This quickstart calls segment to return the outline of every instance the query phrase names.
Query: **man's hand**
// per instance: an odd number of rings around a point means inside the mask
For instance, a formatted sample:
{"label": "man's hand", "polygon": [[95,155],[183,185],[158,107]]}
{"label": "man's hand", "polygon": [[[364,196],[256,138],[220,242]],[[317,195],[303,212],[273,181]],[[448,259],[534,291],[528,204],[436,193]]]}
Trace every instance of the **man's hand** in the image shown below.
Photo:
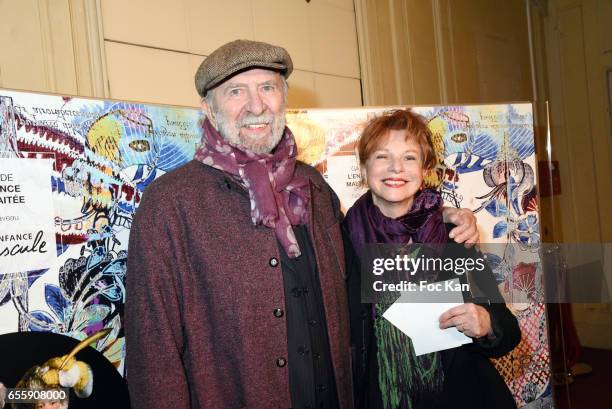
{"label": "man's hand", "polygon": [[443,219],[445,223],[451,223],[456,226],[449,232],[449,237],[453,239],[458,243],[464,243],[465,247],[469,248],[478,243],[479,239],[479,234],[475,216],[471,210],[467,209],[460,209],[449,207],[443,207]]}
{"label": "man's hand", "polygon": [[441,315],[439,319],[441,329],[452,327],[456,327],[459,331],[472,338],[479,338],[490,334],[492,331],[491,321],[489,313],[484,307],[471,303],[466,303],[450,309]]}

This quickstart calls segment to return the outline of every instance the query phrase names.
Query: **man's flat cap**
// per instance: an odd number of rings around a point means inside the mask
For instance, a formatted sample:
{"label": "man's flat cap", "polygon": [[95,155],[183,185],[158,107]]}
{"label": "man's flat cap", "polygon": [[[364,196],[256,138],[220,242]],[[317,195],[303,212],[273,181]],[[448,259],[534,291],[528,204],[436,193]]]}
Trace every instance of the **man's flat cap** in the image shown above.
{"label": "man's flat cap", "polygon": [[291,74],[293,67],[290,55],[284,48],[266,43],[248,40],[235,40],[222,46],[214,51],[202,62],[195,75],[195,86],[200,96],[204,97],[208,91],[232,76],[248,68],[264,68],[278,71],[286,78]]}

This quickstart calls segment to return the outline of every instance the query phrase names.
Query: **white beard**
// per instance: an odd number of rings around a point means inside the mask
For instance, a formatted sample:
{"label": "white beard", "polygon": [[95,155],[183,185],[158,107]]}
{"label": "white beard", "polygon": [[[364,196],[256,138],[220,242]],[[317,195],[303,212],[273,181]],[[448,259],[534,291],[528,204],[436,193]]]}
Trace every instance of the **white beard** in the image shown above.
{"label": "white beard", "polygon": [[[276,116],[270,113],[257,116],[253,115],[248,115],[238,121],[235,127],[231,126],[221,112],[213,108],[213,119],[217,126],[216,127],[222,137],[231,145],[244,151],[249,151],[257,154],[270,153],[279,143],[284,133],[284,129],[286,124],[284,106],[280,113]],[[266,123],[271,125],[271,135],[263,140],[253,141],[240,137],[240,128],[244,126],[258,123]]]}

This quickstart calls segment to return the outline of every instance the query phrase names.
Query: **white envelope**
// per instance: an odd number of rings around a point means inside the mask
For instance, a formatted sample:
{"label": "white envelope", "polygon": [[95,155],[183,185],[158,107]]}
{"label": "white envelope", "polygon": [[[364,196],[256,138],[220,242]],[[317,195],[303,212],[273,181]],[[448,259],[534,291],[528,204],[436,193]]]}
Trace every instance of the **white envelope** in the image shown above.
{"label": "white envelope", "polygon": [[[437,291],[428,293],[424,290],[417,295],[411,292],[403,292],[399,299],[387,309],[383,317],[412,339],[416,356],[424,354],[457,347],[474,341],[468,337],[453,327],[445,329],[439,329],[439,317],[449,309],[464,303],[461,291]],[[410,302],[417,299],[438,300],[444,300],[444,302]],[[448,280],[454,282],[460,283],[458,279]]]}

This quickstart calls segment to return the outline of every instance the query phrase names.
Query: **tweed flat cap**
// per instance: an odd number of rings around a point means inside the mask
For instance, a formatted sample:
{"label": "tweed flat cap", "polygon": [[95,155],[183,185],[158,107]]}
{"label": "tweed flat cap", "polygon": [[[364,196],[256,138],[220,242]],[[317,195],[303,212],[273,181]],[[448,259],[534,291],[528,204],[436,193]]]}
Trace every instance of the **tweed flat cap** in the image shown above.
{"label": "tweed flat cap", "polygon": [[247,68],[267,68],[278,71],[286,78],[291,74],[293,67],[290,55],[284,48],[266,43],[248,40],[235,40],[220,47],[211,53],[200,65],[195,75],[195,86],[200,96],[204,97],[208,91],[232,76]]}

